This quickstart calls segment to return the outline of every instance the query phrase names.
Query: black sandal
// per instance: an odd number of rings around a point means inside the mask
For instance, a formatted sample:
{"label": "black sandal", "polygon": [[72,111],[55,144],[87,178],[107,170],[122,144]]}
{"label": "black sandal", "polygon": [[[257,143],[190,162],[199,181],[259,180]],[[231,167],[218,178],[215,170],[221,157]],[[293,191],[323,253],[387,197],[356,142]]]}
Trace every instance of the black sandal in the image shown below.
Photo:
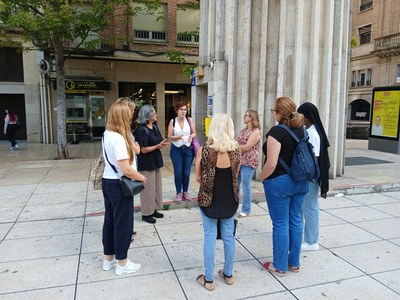
{"label": "black sandal", "polygon": [[131,238],[131,242],[135,240],[134,239],[137,233],[137,231],[133,231]]}
{"label": "black sandal", "polygon": [[206,276],[202,274],[197,277],[197,282],[201,285],[205,287],[208,291],[213,291],[215,287],[213,280],[211,281],[207,281],[205,277]]}

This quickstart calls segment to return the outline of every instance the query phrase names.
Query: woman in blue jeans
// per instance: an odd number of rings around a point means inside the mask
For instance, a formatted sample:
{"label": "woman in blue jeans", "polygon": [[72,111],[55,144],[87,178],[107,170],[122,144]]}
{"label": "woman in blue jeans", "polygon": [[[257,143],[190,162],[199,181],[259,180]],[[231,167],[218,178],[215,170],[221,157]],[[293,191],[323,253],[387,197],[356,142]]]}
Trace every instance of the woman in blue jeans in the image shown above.
{"label": "woman in blue jeans", "polygon": [[[309,190],[309,183],[304,183],[294,182],[285,169],[278,161],[280,156],[290,168],[291,162],[297,143],[286,130],[277,126],[273,126],[267,134],[267,140],[263,147],[263,151],[267,158],[259,177],[264,184],[264,189],[267,203],[273,227],[273,262],[264,262],[263,267],[276,276],[285,276],[287,270],[289,269],[294,272],[299,272],[300,268],[300,256],[302,237],[302,206],[304,201],[305,195]],[[296,104],[290,97],[281,97],[276,100],[274,108],[270,110],[274,115],[275,121],[279,123],[288,126],[300,140],[304,137],[304,116],[296,112]]]}
{"label": "woman in blue jeans", "polygon": [[176,118],[171,120],[168,127],[168,136],[171,141],[170,155],[174,169],[174,177],[176,192],[176,201],[190,201],[191,197],[188,191],[189,185],[191,168],[194,157],[194,151],[191,144],[192,140],[196,135],[196,130],[191,118],[187,117],[187,106],[185,102],[180,102],[175,105]]}
{"label": "woman in blue jeans", "polygon": [[217,222],[220,221],[221,235],[224,245],[224,253],[225,259],[224,268],[218,271],[219,274],[224,280],[226,284],[233,285],[233,267],[235,252],[234,221],[239,202],[238,193],[238,175],[240,164],[240,152],[238,144],[234,139],[234,126],[231,118],[227,114],[221,113],[217,113],[212,120],[209,129],[209,134],[207,142],[204,147],[201,147],[196,157],[196,179],[200,184],[198,199],[198,204],[200,209],[203,222],[204,236],[204,244],[203,253],[204,257],[205,273],[197,276],[197,282],[210,291],[215,287],[213,279],[214,270],[215,250],[217,231]]}
{"label": "woman in blue jeans", "polygon": [[320,176],[316,182],[310,184],[310,190],[307,194],[303,206],[304,234],[304,241],[301,246],[302,251],[308,251],[319,250],[319,203],[318,199],[319,191],[321,191],[321,197],[326,199],[329,188],[329,174],[330,162],[328,152],[329,142],[321,120],[319,114],[317,107],[313,104],[305,101],[298,109],[298,112],[304,115],[305,119],[305,123],[309,137],[309,142],[313,145],[315,154],[317,158],[320,171]]}

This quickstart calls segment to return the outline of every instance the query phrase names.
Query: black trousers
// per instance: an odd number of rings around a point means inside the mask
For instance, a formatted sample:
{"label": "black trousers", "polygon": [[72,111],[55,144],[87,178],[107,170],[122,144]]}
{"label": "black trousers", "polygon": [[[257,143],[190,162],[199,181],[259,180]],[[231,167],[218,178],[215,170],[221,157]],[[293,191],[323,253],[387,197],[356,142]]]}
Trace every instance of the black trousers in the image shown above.
{"label": "black trousers", "polygon": [[12,147],[14,147],[16,144],[15,135],[19,128],[20,127],[16,124],[9,124],[7,125],[6,136],[8,141],[10,141]]}
{"label": "black trousers", "polygon": [[102,179],[102,188],[104,199],[105,211],[102,240],[103,244],[104,255],[115,255],[116,260],[122,260],[127,258],[127,253],[130,246],[133,229],[133,197],[129,198],[124,198],[121,186],[120,187],[119,179]]}

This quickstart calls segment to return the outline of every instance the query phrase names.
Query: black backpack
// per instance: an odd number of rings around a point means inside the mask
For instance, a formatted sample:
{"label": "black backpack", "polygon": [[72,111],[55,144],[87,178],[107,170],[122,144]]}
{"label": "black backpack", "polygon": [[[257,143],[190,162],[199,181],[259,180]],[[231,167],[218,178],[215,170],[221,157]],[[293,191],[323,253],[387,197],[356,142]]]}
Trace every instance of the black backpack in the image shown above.
{"label": "black backpack", "polygon": [[291,168],[289,168],[282,158],[283,157],[279,157],[279,161],[284,168],[294,181],[299,182],[316,182],[320,176],[320,172],[316,156],[315,155],[312,144],[308,141],[309,139],[306,129],[304,127],[304,136],[301,141],[288,126],[281,124],[277,126],[284,129],[297,141],[297,146],[293,154]]}

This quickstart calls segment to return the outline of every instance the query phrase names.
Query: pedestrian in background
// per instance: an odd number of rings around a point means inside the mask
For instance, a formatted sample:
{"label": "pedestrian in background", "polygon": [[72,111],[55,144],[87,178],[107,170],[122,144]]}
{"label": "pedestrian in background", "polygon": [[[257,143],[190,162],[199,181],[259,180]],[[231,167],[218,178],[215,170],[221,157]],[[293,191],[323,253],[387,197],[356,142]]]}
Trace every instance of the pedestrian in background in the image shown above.
{"label": "pedestrian in background", "polygon": [[135,131],[135,138],[140,147],[140,152],[138,155],[138,170],[149,179],[148,180],[145,188],[140,195],[140,200],[142,216],[142,220],[152,224],[156,223],[156,218],[164,218],[163,214],[157,211],[163,208],[162,180],[161,169],[163,166],[163,158],[160,150],[168,144],[168,140],[163,138],[158,128],[155,123],[157,120],[157,113],[152,105],[144,105],[139,112],[137,121],[140,125]]}
{"label": "pedestrian in background", "polygon": [[16,142],[15,137],[16,132],[20,129],[20,126],[18,120],[18,116],[10,109],[5,109],[6,115],[6,116],[4,120],[4,134],[6,135],[7,139],[11,144],[11,150],[15,150],[19,148],[19,144]]}
{"label": "pedestrian in background", "polygon": [[238,144],[234,138],[234,127],[232,119],[226,113],[217,113],[212,119],[209,129],[209,134],[205,146],[200,148],[196,158],[196,180],[200,185],[198,197],[198,203],[203,222],[204,238],[203,253],[204,257],[205,273],[197,277],[197,281],[208,290],[213,290],[215,286],[213,281],[215,254],[215,249],[217,233],[217,221],[220,220],[221,235],[224,245],[224,256],[225,260],[223,269],[218,272],[228,285],[233,284],[233,267],[235,252],[234,221],[239,202],[238,191],[238,176],[240,165],[240,152]]}
{"label": "pedestrian in background", "polygon": [[[278,161],[280,156],[290,168],[293,154],[297,147],[297,143],[291,135],[284,129],[274,125],[267,134],[267,140],[263,147],[263,151],[266,156],[266,161],[259,176],[264,185],[264,190],[270,216],[272,221],[273,229],[273,261],[264,263],[263,267],[276,276],[285,276],[288,267],[292,272],[299,272],[300,268],[300,256],[302,237],[302,207],[306,193],[309,191],[309,184],[296,182],[292,179],[283,166]],[[296,104],[290,97],[281,97],[276,100],[274,108],[270,110],[274,115],[275,121],[279,123],[288,126],[300,140],[304,137],[304,116],[296,111]]]}
{"label": "pedestrian in background", "polygon": [[326,198],[329,190],[329,174],[330,162],[328,152],[328,148],[330,145],[317,108],[313,103],[305,102],[298,108],[298,112],[304,115],[305,119],[305,123],[309,137],[309,142],[313,145],[315,154],[317,158],[320,171],[320,176],[316,182],[310,184],[310,190],[306,195],[303,207],[304,235],[304,241],[301,246],[301,251],[306,251],[319,250],[319,203],[318,198],[319,190],[321,190],[321,197]]}
{"label": "pedestrian in background", "polygon": [[187,104],[183,102],[180,102],[175,105],[175,110],[177,117],[171,120],[168,127],[168,136],[171,141],[170,155],[174,170],[174,179],[176,191],[176,201],[188,201],[192,200],[188,191],[190,179],[191,168],[194,157],[194,150],[191,144],[194,137],[196,137],[196,132],[195,127],[190,117],[187,117]]}
{"label": "pedestrian in background", "polygon": [[247,110],[243,119],[246,126],[240,133],[236,139],[239,144],[239,148],[241,152],[241,165],[238,179],[239,185],[239,190],[241,184],[243,191],[243,200],[241,212],[239,213],[239,217],[245,217],[249,215],[251,211],[252,196],[251,183],[253,175],[259,164],[260,154],[260,145],[261,135],[259,125],[259,117],[257,112],[253,110]]}
{"label": "pedestrian in background", "polygon": [[104,198],[105,212],[102,238],[104,255],[103,270],[107,271],[115,267],[115,274],[119,275],[136,272],[141,268],[140,264],[130,261],[127,257],[128,250],[131,242],[133,223],[133,197],[124,197],[119,178],[124,175],[134,180],[142,181],[146,183],[147,178],[143,175],[136,171],[136,165],[130,127],[132,119],[132,111],[129,106],[122,102],[116,102],[111,105],[108,114],[106,130],[103,136],[103,155],[105,159],[105,166],[102,183],[102,189]]}

